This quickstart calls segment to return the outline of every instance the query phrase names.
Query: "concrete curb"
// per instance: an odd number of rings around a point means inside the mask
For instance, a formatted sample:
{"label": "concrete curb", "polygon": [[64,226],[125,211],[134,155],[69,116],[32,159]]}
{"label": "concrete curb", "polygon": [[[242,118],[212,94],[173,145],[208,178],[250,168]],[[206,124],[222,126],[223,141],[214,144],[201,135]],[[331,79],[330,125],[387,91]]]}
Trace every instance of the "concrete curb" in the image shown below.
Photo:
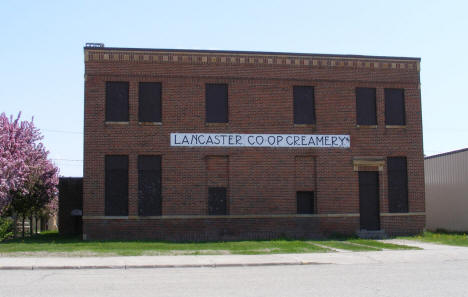
{"label": "concrete curb", "polygon": [[173,268],[211,268],[234,267],[243,267],[274,266],[283,266],[306,265],[318,265],[333,264],[331,263],[307,262],[266,262],[264,263],[225,263],[215,264],[217,263],[209,264],[182,264],[178,265],[176,264],[172,265],[164,264],[135,265],[84,265],[56,266],[52,265],[48,266],[21,265],[15,266],[0,266],[0,270],[71,270],[78,269],[82,270],[89,269],[146,269]]}

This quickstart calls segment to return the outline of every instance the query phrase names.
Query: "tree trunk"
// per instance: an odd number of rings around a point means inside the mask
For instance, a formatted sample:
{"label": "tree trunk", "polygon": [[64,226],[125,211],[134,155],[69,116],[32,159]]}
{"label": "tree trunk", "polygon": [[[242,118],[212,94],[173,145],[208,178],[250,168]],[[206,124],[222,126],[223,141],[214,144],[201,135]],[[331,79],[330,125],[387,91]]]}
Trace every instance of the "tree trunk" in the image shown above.
{"label": "tree trunk", "polygon": [[35,216],[35,234],[38,234],[38,216]]}
{"label": "tree trunk", "polygon": [[26,237],[25,236],[25,218],[23,214],[22,219],[22,238]]}
{"label": "tree trunk", "polygon": [[17,213],[15,212],[13,212],[13,216],[14,224],[13,226],[14,238],[18,237],[17,236],[18,231],[17,228],[17,222],[18,224]]}
{"label": "tree trunk", "polygon": [[30,225],[30,237],[34,236],[33,235],[33,230],[34,232],[33,225],[33,217],[31,216],[29,217]]}

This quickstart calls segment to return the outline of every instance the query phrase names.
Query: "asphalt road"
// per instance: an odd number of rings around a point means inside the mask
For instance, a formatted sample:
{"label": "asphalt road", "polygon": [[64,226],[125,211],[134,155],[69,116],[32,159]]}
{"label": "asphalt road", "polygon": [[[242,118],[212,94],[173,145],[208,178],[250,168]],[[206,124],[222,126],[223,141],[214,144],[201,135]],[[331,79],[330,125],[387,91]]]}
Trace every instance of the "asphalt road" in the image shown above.
{"label": "asphalt road", "polygon": [[179,268],[137,269],[122,270],[117,269],[75,270],[6,270],[0,271],[0,296],[88,296],[206,296],[322,296],[331,297],[335,296],[360,297],[373,296],[409,296],[413,297],[422,296],[468,296],[468,260],[438,261],[436,257],[430,261],[414,263],[356,264],[333,264],[284,266],[205,268]]}

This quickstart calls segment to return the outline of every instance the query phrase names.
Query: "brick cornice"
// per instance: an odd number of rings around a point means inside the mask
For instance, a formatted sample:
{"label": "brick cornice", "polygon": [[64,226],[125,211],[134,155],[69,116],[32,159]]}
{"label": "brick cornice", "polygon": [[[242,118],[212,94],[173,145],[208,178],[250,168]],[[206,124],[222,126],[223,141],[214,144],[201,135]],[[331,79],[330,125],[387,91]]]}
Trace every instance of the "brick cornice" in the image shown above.
{"label": "brick cornice", "polygon": [[262,65],[268,68],[268,65],[298,67],[318,68],[379,69],[389,69],[397,71],[419,71],[419,59],[414,59],[402,58],[354,56],[311,55],[273,53],[229,52],[209,52],[187,51],[164,51],[120,49],[95,49],[85,48],[84,56],[85,58],[85,63],[131,63],[158,64],[162,63],[171,64],[186,64],[237,65]]}

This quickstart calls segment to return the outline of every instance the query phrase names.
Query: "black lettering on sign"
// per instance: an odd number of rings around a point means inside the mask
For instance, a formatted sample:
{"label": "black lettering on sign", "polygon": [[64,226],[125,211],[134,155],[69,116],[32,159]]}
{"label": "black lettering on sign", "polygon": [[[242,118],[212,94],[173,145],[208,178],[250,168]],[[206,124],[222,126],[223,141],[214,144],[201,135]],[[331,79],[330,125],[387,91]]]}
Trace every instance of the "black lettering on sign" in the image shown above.
{"label": "black lettering on sign", "polygon": [[264,141],[264,140],[263,136],[257,136],[255,139],[255,140],[258,145],[262,145]]}
{"label": "black lettering on sign", "polygon": [[248,142],[250,145],[254,145],[255,143],[254,144],[254,139],[252,138],[255,138],[251,135],[249,135],[248,138]]}
{"label": "black lettering on sign", "polygon": [[335,142],[337,141],[337,137],[336,136],[332,136],[331,139],[331,146],[335,147],[333,146],[335,146]]}
{"label": "black lettering on sign", "polygon": [[185,134],[182,141],[182,144],[187,143],[185,144],[190,144],[187,136]]}
{"label": "black lettering on sign", "polygon": [[[200,135],[199,134],[198,139],[199,144],[205,144],[204,139],[204,135]],[[202,138],[203,136],[203,140]]]}
{"label": "black lettering on sign", "polygon": [[278,139],[276,141],[278,146],[281,145],[281,144],[283,140],[283,136],[278,135],[276,138]]}
{"label": "black lettering on sign", "polygon": [[316,145],[314,141],[313,137],[310,137],[308,145],[311,146],[311,143],[313,147],[314,146]]}
{"label": "black lettering on sign", "polygon": [[198,144],[198,135],[196,134],[194,135],[192,135],[190,143],[192,146],[195,142],[195,144]]}
{"label": "black lettering on sign", "polygon": [[207,137],[206,144],[213,144],[213,141],[210,135]]}
{"label": "black lettering on sign", "polygon": [[293,145],[293,137],[291,136],[287,136],[286,139],[287,144],[291,146]]}
{"label": "black lettering on sign", "polygon": [[298,136],[294,136],[294,146],[297,146],[299,142],[300,137]]}
{"label": "black lettering on sign", "polygon": [[177,134],[174,134],[174,143],[176,144],[180,144],[182,143],[178,143],[177,140]]}
{"label": "black lettering on sign", "polygon": [[268,136],[267,140],[270,145],[274,145],[275,143],[275,137],[273,136]]}
{"label": "black lettering on sign", "polygon": [[316,136],[316,140],[317,146],[323,146],[324,138],[323,136],[320,137]]}
{"label": "black lettering on sign", "polygon": [[240,142],[242,137],[240,136],[242,135],[236,135],[236,145],[240,145],[243,143]]}

